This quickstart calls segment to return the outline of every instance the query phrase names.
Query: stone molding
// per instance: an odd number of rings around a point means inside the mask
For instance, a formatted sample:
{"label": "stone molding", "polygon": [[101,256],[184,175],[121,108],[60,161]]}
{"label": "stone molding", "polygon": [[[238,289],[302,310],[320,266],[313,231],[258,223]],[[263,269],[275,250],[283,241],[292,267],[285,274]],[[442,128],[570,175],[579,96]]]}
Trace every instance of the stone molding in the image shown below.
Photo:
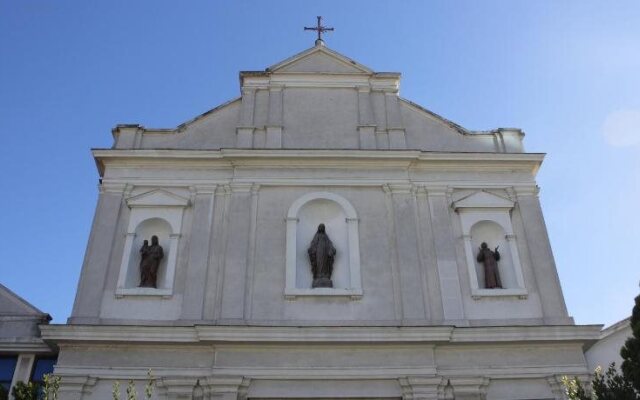
{"label": "stone molding", "polygon": [[105,326],[83,325],[40,325],[43,340],[59,343],[69,342],[182,343],[259,343],[263,342],[276,343],[280,342],[291,343],[438,343],[512,343],[535,342],[561,342],[592,343],[599,339],[601,325],[514,326],[492,327],[464,327],[442,326],[408,327],[300,327],[236,326],[201,325],[187,327],[165,326],[147,326],[117,325]]}
{"label": "stone molding", "polygon": [[[104,168],[110,165],[153,168],[178,166],[189,167],[233,168],[238,166],[275,167],[299,165],[300,160],[304,160],[305,164],[311,166],[325,166],[338,164],[342,167],[371,167],[382,168],[397,167],[421,170],[456,171],[483,171],[506,172],[522,171],[535,175],[544,158],[544,154],[532,153],[464,153],[428,152],[413,150],[339,150],[251,149],[192,150],[134,150],[112,149],[93,149],[93,153],[98,165],[99,171],[103,176]],[[517,193],[536,185],[532,179],[515,187]],[[121,191],[125,188],[117,187],[115,191]],[[105,188],[110,183],[102,182]]]}
{"label": "stone molding", "polygon": [[246,400],[247,390],[249,386],[250,380],[241,376],[209,375],[205,375],[200,377],[163,377],[158,380],[158,386],[164,393],[168,399],[190,399],[192,394],[193,388],[198,381],[204,392],[205,398],[212,398],[230,400]]}

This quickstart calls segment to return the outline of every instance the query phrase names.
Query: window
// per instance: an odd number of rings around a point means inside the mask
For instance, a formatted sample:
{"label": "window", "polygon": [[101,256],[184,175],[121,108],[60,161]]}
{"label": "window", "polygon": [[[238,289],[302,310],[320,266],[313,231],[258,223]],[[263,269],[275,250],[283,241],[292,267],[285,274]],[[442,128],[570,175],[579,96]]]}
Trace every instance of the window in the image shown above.
{"label": "window", "polygon": [[44,385],[44,380],[43,378],[45,374],[53,373],[53,368],[57,361],[57,357],[38,357],[35,361],[31,376],[31,381],[40,385]]}
{"label": "window", "polygon": [[15,369],[17,362],[17,356],[0,356],[0,385],[8,392],[12,381]]}

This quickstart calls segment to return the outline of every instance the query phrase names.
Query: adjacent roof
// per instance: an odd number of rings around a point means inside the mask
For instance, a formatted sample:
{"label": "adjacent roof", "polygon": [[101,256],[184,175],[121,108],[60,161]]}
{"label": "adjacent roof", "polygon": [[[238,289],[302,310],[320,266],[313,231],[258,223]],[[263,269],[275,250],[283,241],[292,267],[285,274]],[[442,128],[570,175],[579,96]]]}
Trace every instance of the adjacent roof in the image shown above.
{"label": "adjacent roof", "polygon": [[0,316],[47,316],[50,320],[50,316],[37,308],[0,283]]}

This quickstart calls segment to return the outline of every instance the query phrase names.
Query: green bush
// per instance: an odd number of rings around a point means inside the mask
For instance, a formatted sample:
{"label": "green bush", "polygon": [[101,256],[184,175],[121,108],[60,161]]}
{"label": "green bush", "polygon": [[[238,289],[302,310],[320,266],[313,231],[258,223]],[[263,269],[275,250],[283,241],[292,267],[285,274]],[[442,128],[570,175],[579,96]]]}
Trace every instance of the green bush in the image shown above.
{"label": "green bush", "polygon": [[12,389],[12,394],[15,400],[39,400],[40,392],[40,386],[31,382],[26,383],[22,382],[17,382],[15,386]]}
{"label": "green bush", "polygon": [[591,390],[587,390],[577,378],[570,379],[564,376],[563,381],[566,394],[570,400],[640,400],[640,296],[636,296],[630,323],[633,335],[627,339],[620,352],[623,362],[621,366],[622,375],[615,368],[615,364],[612,363],[603,375],[600,368],[596,369],[594,376],[591,382]]}

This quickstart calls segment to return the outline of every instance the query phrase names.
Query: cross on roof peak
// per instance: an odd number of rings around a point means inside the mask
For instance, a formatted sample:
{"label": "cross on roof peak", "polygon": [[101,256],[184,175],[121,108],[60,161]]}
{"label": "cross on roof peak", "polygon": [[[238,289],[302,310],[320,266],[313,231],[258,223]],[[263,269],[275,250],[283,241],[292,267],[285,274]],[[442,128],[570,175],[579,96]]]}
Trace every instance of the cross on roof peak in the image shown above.
{"label": "cross on roof peak", "polygon": [[308,30],[317,31],[317,38],[315,42],[315,45],[324,45],[324,41],[322,39],[322,33],[329,31],[334,31],[334,27],[326,27],[322,25],[322,16],[317,16],[317,26],[315,27],[304,27],[304,31]]}

